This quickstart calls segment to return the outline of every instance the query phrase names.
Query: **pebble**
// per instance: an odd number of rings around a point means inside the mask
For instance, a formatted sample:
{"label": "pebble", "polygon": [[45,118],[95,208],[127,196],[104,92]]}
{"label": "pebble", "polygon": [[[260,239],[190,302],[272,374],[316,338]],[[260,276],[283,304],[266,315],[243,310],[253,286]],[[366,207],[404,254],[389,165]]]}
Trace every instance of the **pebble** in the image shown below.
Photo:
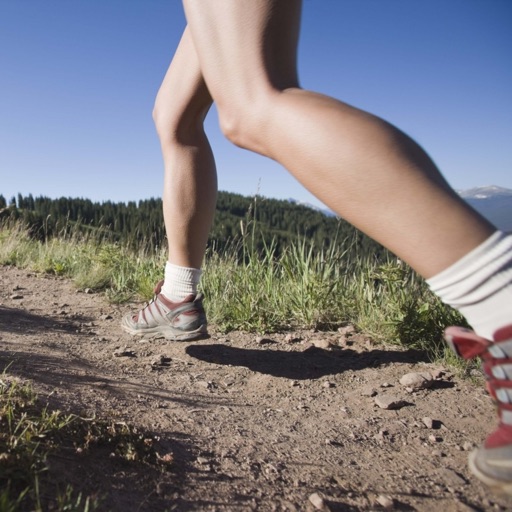
{"label": "pebble", "polygon": [[294,380],[290,382],[290,387],[295,387],[299,386],[299,382],[296,380]]}
{"label": "pebble", "polygon": [[379,385],[381,386],[379,387],[384,388],[389,388],[394,386],[391,383],[385,382]]}
{"label": "pebble", "polygon": [[436,369],[431,372],[434,379],[439,379],[443,377],[446,373],[446,371],[442,369]]}
{"label": "pebble", "polygon": [[331,347],[331,344],[329,340],[325,339],[314,339],[316,340],[312,340],[312,343],[316,348],[327,349]]}
{"label": "pebble", "polygon": [[125,346],[117,349],[112,354],[116,357],[133,357],[135,356],[135,352],[129,348]]}
{"label": "pebble", "polygon": [[272,341],[271,339],[260,336],[257,336],[255,340],[258,345],[263,345],[272,343]]}
{"label": "pebble", "polygon": [[390,509],[394,508],[394,501],[390,496],[384,495],[380,495],[376,498],[376,502],[385,509]]}
{"label": "pebble", "polygon": [[352,325],[346,325],[348,326],[338,328],[338,332],[343,335],[351,334],[355,332],[355,327]]}
{"label": "pebble", "polygon": [[436,443],[441,442],[443,441],[442,437],[431,434],[430,434],[428,438],[428,440],[432,443]]}
{"label": "pebble", "polygon": [[150,363],[152,367],[160,366],[164,365],[168,362],[170,362],[170,358],[167,357],[163,355],[159,355],[150,362],[152,363]]}
{"label": "pebble", "polygon": [[472,442],[467,441],[463,443],[462,447],[464,451],[469,451],[473,450],[474,446]]}
{"label": "pebble", "polygon": [[288,333],[285,337],[284,339],[285,343],[295,343],[300,341],[300,338],[297,337],[290,333]]}
{"label": "pebble", "polygon": [[101,321],[102,320],[109,320],[113,318],[111,315],[107,314],[104,314],[99,317]]}
{"label": "pebble", "polygon": [[441,468],[437,470],[437,475],[443,483],[444,485],[459,488],[467,483],[466,480],[453,470],[448,468]]}
{"label": "pebble", "polygon": [[418,372],[414,372],[403,375],[400,380],[400,384],[409,389],[414,390],[426,389],[432,385],[433,379],[431,374],[427,372],[417,373]]}
{"label": "pebble", "polygon": [[317,493],[314,493],[309,496],[309,500],[317,510],[322,510],[325,508],[325,502],[323,498]]}
{"label": "pebble", "polygon": [[399,397],[392,395],[383,395],[375,397],[375,402],[380,408],[388,410],[393,409],[399,409],[406,405],[406,402]]}
{"label": "pebble", "polygon": [[15,300],[19,300],[24,298],[24,296],[20,294],[14,294],[10,296],[10,299]]}
{"label": "pebble", "polygon": [[325,388],[331,388],[335,387],[335,385],[334,383],[329,381],[325,381],[324,383],[323,381],[322,387]]}
{"label": "pebble", "polygon": [[430,429],[434,428],[434,421],[432,418],[428,417],[423,417],[422,420],[426,427]]}
{"label": "pebble", "polygon": [[378,393],[374,388],[370,387],[366,387],[361,391],[361,395],[364,396],[373,397],[377,395]]}

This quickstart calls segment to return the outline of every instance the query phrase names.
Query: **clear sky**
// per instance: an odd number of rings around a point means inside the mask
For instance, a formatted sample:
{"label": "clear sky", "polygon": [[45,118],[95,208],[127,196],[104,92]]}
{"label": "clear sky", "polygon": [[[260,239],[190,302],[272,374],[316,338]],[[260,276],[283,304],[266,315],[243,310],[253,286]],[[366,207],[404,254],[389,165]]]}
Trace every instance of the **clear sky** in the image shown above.
{"label": "clear sky", "polygon": [[[16,194],[81,197],[97,200],[127,201],[161,196],[163,166],[151,117],[154,98],[185,24],[180,0],[0,0],[0,191],[7,199]],[[328,94],[384,117],[420,142],[434,158],[453,187],[461,189],[494,184],[512,189],[512,0],[305,0],[299,51],[300,74],[303,87]],[[293,198],[318,204],[287,172],[271,161],[234,147],[222,138],[214,109],[207,118],[207,130],[216,156],[220,189],[250,195],[258,193],[268,197]]]}

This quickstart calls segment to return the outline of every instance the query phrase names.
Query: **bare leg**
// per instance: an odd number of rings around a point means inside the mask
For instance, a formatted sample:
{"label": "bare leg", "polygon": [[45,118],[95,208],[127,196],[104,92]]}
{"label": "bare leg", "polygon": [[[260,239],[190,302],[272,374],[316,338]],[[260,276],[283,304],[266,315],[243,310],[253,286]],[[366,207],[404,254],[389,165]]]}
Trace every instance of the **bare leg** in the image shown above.
{"label": "bare leg", "polygon": [[203,121],[212,103],[211,97],[202,77],[197,58],[188,29],[186,29],[172,62],[166,74],[157,96],[153,116],[161,144],[165,171],[163,201],[164,218],[169,247],[169,261],[176,265],[199,269],[202,265],[205,249],[215,210],[217,182],[214,158],[210,146],[203,129]]}
{"label": "bare leg", "polygon": [[136,314],[123,317],[122,328],[131,334],[140,335],[162,336],[171,340],[193,340],[206,334],[207,324],[201,296],[196,291],[208,236],[215,210],[217,183],[215,165],[210,146],[203,129],[204,119],[212,103],[212,99],[204,82],[189,31],[186,29],[156,98],[153,116],[161,144],[165,170],[163,202],[164,218],[169,247],[169,255],[166,267],[164,284],[157,287],[155,297]]}
{"label": "bare leg", "polygon": [[296,0],[184,0],[185,11],[204,78],[218,108],[224,133],[236,144],[270,157],[279,162],[313,193],[344,218],[393,251],[425,277],[431,277],[458,260],[489,237],[496,229],[465,204],[449,187],[427,154],[410,138],[383,120],[334,99],[299,88],[295,65],[301,2]]}

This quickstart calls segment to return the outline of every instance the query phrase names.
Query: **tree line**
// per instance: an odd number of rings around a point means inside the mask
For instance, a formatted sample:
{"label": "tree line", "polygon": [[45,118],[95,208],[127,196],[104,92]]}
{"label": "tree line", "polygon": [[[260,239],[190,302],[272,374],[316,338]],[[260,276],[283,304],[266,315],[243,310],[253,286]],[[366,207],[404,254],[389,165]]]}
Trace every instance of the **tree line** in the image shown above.
{"label": "tree line", "polygon": [[[32,237],[42,240],[68,233],[85,234],[101,240],[123,243],[134,249],[143,248],[149,251],[154,251],[166,244],[161,198],[124,202],[94,202],[88,199],[63,197],[54,199],[48,197],[19,194],[8,201],[0,193],[0,217],[22,222],[26,226]],[[384,253],[384,249],[342,219],[327,215],[312,208],[285,200],[271,199],[260,196],[248,197],[233,193],[220,191],[218,195],[216,212],[208,243],[209,247],[217,251],[236,246],[244,237],[249,238],[254,250],[261,251],[273,242],[277,255],[294,240],[305,239],[314,243],[315,247],[324,249],[348,239],[353,240],[363,252],[369,251],[377,256]]]}

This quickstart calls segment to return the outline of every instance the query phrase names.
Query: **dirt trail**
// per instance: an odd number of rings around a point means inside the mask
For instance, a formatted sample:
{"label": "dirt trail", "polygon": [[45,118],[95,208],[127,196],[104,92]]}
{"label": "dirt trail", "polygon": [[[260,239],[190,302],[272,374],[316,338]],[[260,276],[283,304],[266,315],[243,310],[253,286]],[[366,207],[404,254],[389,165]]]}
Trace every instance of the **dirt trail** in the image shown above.
{"label": "dirt trail", "polygon": [[[493,495],[468,472],[466,462],[468,451],[482,440],[494,424],[494,407],[482,387],[455,377],[446,369],[427,363],[420,354],[395,347],[376,345],[359,333],[287,332],[264,339],[245,333],[218,334],[212,328],[209,340],[173,343],[161,339],[142,343],[119,330],[120,317],[136,305],[110,306],[100,294],[79,293],[69,281],[0,266],[0,360],[2,367],[10,363],[9,373],[31,380],[40,395],[61,409],[89,415],[114,415],[157,435],[160,446],[173,453],[172,471],[162,473],[149,467],[142,472],[99,451],[85,456],[72,455],[54,467],[62,479],[105,494],[104,510],[125,511],[312,511],[323,505],[311,495],[322,496],[324,510],[341,511],[392,510],[429,511],[512,510],[512,502]],[[409,372],[429,372],[434,378],[430,388],[410,393],[398,380]],[[395,397],[397,409],[382,409],[375,400]]]}

